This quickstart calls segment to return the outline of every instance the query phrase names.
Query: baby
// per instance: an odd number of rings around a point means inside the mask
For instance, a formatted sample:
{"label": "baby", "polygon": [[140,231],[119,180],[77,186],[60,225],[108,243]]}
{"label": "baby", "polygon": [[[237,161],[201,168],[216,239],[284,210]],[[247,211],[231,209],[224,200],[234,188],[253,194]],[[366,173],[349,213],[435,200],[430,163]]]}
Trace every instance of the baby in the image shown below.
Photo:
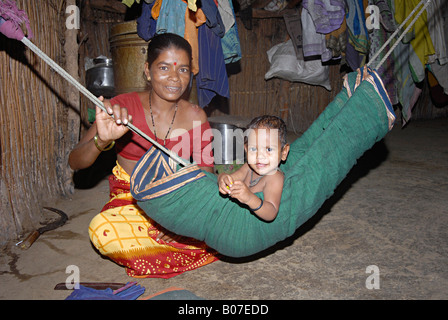
{"label": "baby", "polygon": [[[283,120],[275,116],[264,115],[256,118],[252,120],[248,127],[247,141],[245,143],[245,149],[247,157],[247,162],[239,169],[231,174],[222,173],[218,177],[218,184],[220,193],[228,195],[249,207],[249,209],[262,219],[266,221],[271,221],[275,219],[279,209],[284,180],[284,175],[278,167],[281,162],[286,160],[289,152],[290,147],[286,140],[286,126]],[[264,201],[254,194],[259,192],[263,192]]]}

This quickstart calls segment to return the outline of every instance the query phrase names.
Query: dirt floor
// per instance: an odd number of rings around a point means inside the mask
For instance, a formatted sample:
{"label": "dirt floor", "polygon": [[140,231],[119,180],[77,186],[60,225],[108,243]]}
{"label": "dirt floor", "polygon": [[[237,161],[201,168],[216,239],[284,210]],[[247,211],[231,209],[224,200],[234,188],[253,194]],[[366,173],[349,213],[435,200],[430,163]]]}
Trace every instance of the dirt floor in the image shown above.
{"label": "dirt floor", "polygon": [[136,281],[146,289],[142,298],[171,287],[181,287],[205,299],[281,300],[334,299],[448,299],[448,118],[428,121],[413,121],[403,129],[398,124],[386,137],[365,154],[336,191],[313,218],[297,230],[296,234],[266,251],[247,259],[226,259],[170,279],[134,279],[127,276],[123,268],[100,256],[90,244],[87,229],[90,221],[108,200],[108,185],[105,179],[90,189],[77,189],[70,199],[61,199],[51,205],[68,213],[69,219],[64,226],[44,234],[27,250],[21,250],[13,244],[0,251],[0,299],[65,299],[71,291],[53,289],[57,283],[65,282],[75,267],[80,273],[80,282],[122,282]]}

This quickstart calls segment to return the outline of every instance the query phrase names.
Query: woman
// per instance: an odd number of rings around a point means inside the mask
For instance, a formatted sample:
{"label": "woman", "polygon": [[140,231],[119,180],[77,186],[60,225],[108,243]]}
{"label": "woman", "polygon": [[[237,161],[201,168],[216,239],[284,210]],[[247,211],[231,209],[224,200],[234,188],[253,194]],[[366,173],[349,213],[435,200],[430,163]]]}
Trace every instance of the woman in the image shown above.
{"label": "woman", "polygon": [[[183,38],[174,34],[163,34],[153,37],[148,46],[148,57],[144,67],[144,73],[151,85],[149,91],[126,93],[104,102],[107,113],[96,107],[96,121],[72,151],[69,157],[69,165],[75,170],[86,168],[93,164],[100,153],[115,146],[117,154],[117,164],[110,179],[111,199],[91,222],[89,228],[90,239],[99,252],[126,268],[128,275],[136,277],[159,277],[168,278],[210,263],[216,260],[215,253],[203,243],[193,239],[174,235],[150,219],[136,204],[129,191],[129,178],[138,160],[152,145],[149,141],[130,131],[125,124],[130,122],[166,148],[176,150],[179,156],[187,159],[191,158],[204,170],[213,172],[213,157],[211,153],[211,134],[204,135],[208,139],[202,139],[202,133],[210,128],[205,111],[181,98],[190,84],[192,55],[190,44]],[[200,130],[200,134],[192,134]]]}

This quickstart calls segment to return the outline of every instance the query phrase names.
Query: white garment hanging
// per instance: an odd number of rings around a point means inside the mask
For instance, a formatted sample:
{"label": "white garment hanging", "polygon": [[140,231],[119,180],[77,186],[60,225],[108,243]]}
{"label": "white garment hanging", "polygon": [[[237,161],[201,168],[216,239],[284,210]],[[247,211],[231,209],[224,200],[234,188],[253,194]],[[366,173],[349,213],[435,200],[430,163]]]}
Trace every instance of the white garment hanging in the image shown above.
{"label": "white garment hanging", "polygon": [[230,6],[229,0],[217,0],[218,2],[218,10],[224,25],[225,29],[225,33],[227,33],[234,24],[235,22],[235,16],[234,16],[232,8]]}

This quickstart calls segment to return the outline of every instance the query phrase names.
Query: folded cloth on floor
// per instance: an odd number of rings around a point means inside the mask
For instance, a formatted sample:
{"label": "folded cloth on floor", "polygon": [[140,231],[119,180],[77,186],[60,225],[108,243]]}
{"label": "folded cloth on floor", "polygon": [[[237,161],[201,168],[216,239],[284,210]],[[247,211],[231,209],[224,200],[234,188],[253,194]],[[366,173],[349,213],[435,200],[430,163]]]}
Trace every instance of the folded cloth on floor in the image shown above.
{"label": "folded cloth on floor", "polygon": [[[132,282],[128,282],[126,286],[122,288],[115,291],[109,288],[103,290],[99,290],[92,288],[87,287],[80,285],[79,289],[75,289],[65,300],[135,300],[145,292],[145,288]],[[126,288],[123,290],[121,289]]]}

